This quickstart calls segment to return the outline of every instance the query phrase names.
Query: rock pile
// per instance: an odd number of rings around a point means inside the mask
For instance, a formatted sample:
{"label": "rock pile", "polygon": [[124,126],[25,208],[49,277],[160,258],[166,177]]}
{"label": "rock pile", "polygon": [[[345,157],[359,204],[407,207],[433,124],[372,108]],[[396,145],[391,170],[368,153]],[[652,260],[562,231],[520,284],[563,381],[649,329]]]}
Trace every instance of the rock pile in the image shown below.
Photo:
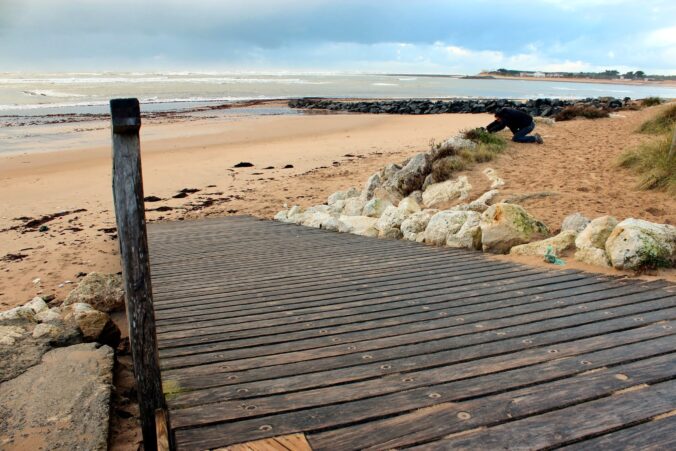
{"label": "rock pile", "polygon": [[504,107],[516,108],[524,111],[533,116],[549,117],[554,116],[567,106],[591,106],[609,111],[617,110],[626,106],[631,102],[630,98],[619,99],[611,97],[601,97],[576,100],[551,99],[547,98],[531,99],[524,102],[508,99],[464,99],[435,100],[418,99],[396,100],[352,101],[344,101],[314,98],[304,98],[289,100],[288,105],[292,108],[315,109],[322,110],[377,114],[408,114],[412,115],[454,113],[493,113],[498,109]]}
{"label": "rock pile", "polygon": [[492,253],[545,256],[549,248],[558,256],[573,250],[575,259],[589,264],[634,270],[673,266],[676,262],[676,228],[670,225],[653,223],[631,218],[620,222],[608,215],[591,221],[577,212],[564,220],[560,233],[552,237],[548,228],[517,204],[503,202],[492,204],[504,182],[493,169],[488,168],[482,172],[489,179],[491,189],[473,200],[469,199],[472,187],[466,175],[453,178],[452,171],[433,171],[444,159],[460,151],[472,151],[476,145],[460,137],[454,137],[425,153],[419,153],[401,164],[388,164],[369,178],[361,192],[355,188],[331,194],[326,204],[313,206],[306,209],[296,205],[281,211],[274,218],[283,222],[372,237],[407,240],[441,246],[481,250]]}
{"label": "rock pile", "polygon": [[45,441],[45,447],[63,449],[107,449],[109,403],[112,386],[113,351],[120,342],[120,331],[107,313],[125,306],[120,276],[91,273],[68,295],[68,302],[58,306],[51,306],[42,297],[36,297],[24,305],[0,313],[0,419],[0,436],[4,443],[19,448],[29,433],[33,439]]}
{"label": "rock pile", "polygon": [[564,220],[561,233],[550,239],[513,247],[509,253],[517,255],[544,255],[548,246],[552,246],[555,253],[559,255],[568,250],[575,250],[574,258],[579,261],[598,266],[611,267],[636,271],[660,267],[671,267],[676,265],[676,227],[666,224],[658,224],[638,219],[629,218],[621,222],[611,216],[603,216],[590,221],[577,212]]}

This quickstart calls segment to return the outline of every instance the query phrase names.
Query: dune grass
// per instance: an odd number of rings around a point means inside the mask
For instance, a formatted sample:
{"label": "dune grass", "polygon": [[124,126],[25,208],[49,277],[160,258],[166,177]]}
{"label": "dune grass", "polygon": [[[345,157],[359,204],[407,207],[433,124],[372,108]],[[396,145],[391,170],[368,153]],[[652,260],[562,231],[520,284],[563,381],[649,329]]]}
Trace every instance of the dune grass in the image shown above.
{"label": "dune grass", "polygon": [[641,102],[643,106],[647,107],[659,105],[665,102],[664,101],[664,100],[659,97],[655,96],[651,96],[653,97],[648,97],[643,99]]}
{"label": "dune grass", "polygon": [[672,136],[666,133],[655,140],[641,145],[625,152],[618,158],[618,166],[630,169],[639,175],[639,179],[638,188],[644,190],[662,190],[676,196],[676,157],[669,158]]}
{"label": "dune grass", "polygon": [[654,118],[646,121],[639,127],[638,132],[645,134],[659,134],[666,133],[673,130],[676,125],[676,102],[658,113]]}
{"label": "dune grass", "polygon": [[609,118],[609,113],[602,109],[593,106],[585,105],[572,105],[564,108],[555,116],[555,121],[564,121],[571,120],[577,117],[583,117],[588,119]]}

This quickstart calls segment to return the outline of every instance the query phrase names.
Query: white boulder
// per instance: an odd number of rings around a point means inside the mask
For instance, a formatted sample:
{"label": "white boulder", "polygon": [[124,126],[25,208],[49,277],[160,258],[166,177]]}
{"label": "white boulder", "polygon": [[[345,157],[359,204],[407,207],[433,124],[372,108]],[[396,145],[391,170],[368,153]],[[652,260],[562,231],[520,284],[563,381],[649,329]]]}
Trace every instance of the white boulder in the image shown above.
{"label": "white boulder", "polygon": [[588,226],[591,221],[580,213],[576,212],[564,218],[561,229],[561,231],[571,230],[577,233],[581,232]]}
{"label": "white boulder", "polygon": [[382,181],[380,176],[378,173],[374,173],[368,179],[361,194],[361,199],[364,201],[368,201],[372,199],[377,188],[381,185]]}
{"label": "white boulder", "polygon": [[378,218],[382,215],[386,208],[393,204],[387,200],[380,199],[376,197],[374,197],[366,202],[362,211],[362,215],[375,218]]}
{"label": "white boulder", "polygon": [[512,247],[547,237],[549,232],[546,226],[529,215],[523,207],[514,204],[498,203],[490,207],[481,215],[482,247],[484,252],[501,253],[508,253]]}
{"label": "white boulder", "polygon": [[575,247],[575,240],[577,233],[573,230],[565,230],[555,236],[544,240],[529,243],[512,247],[509,253],[512,255],[535,256],[543,256],[547,253],[547,249],[551,246],[554,255],[559,256],[566,251]]}
{"label": "white boulder", "polygon": [[352,197],[345,200],[345,204],[342,210],[342,214],[349,216],[357,216],[361,215],[364,208],[366,202],[359,197]]}
{"label": "white boulder", "polygon": [[447,203],[457,199],[462,200],[468,197],[471,187],[467,177],[465,176],[461,176],[454,180],[447,180],[447,181],[430,185],[423,193],[423,203],[426,208],[440,208],[446,206]]}
{"label": "white boulder", "polygon": [[364,216],[342,216],[339,218],[341,225],[340,231],[346,233],[350,233],[363,236],[378,237],[379,231],[376,227],[377,220],[378,219]]}
{"label": "white boulder", "polygon": [[630,218],[618,223],[606,241],[606,251],[614,268],[637,270],[645,268],[670,267],[676,263],[676,227],[666,224],[658,224],[638,219]]}
{"label": "white boulder", "polygon": [[[462,211],[450,211],[446,210],[437,213],[432,216],[424,232],[424,239],[425,243],[437,245],[449,245],[452,247],[464,247],[473,248],[474,240],[478,231],[479,221],[479,216],[476,212]],[[463,227],[468,220],[470,222],[469,226],[462,231]],[[477,230],[472,230],[476,227]]]}
{"label": "white boulder", "polygon": [[425,238],[423,232],[424,232],[432,216],[437,213],[437,210],[422,210],[424,211],[419,211],[412,214],[403,221],[400,228],[404,239],[412,241],[419,241]]}

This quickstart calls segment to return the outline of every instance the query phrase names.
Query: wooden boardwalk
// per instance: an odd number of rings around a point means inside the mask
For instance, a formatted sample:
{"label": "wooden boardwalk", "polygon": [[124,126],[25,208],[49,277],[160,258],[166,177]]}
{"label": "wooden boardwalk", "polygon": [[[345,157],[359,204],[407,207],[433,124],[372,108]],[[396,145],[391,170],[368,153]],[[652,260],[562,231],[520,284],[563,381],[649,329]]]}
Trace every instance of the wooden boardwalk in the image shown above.
{"label": "wooden boardwalk", "polygon": [[426,246],[403,241],[380,240],[241,217],[155,224],[148,227],[162,377],[170,409],[172,429],[179,450],[214,449],[276,437],[272,440],[232,449],[302,449],[329,450],[413,448],[422,449],[479,449],[518,448],[619,449],[630,445],[639,450],[676,448],[676,329],[676,289],[663,282],[626,281],[573,271],[548,271],[485,258],[481,253]]}

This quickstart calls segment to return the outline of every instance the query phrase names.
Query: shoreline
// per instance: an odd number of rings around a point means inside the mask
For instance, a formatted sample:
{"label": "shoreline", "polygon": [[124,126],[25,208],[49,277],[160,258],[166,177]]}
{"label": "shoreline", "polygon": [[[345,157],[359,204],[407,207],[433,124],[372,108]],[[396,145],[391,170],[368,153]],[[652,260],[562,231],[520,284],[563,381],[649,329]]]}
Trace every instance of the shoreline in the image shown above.
{"label": "shoreline", "polygon": [[485,76],[481,75],[477,75],[475,79],[496,80],[502,80],[540,81],[551,82],[576,83],[599,84],[631,85],[644,86],[653,86],[676,87],[676,80],[631,80],[609,79],[576,78],[564,77],[528,77],[506,76],[487,74]]}

